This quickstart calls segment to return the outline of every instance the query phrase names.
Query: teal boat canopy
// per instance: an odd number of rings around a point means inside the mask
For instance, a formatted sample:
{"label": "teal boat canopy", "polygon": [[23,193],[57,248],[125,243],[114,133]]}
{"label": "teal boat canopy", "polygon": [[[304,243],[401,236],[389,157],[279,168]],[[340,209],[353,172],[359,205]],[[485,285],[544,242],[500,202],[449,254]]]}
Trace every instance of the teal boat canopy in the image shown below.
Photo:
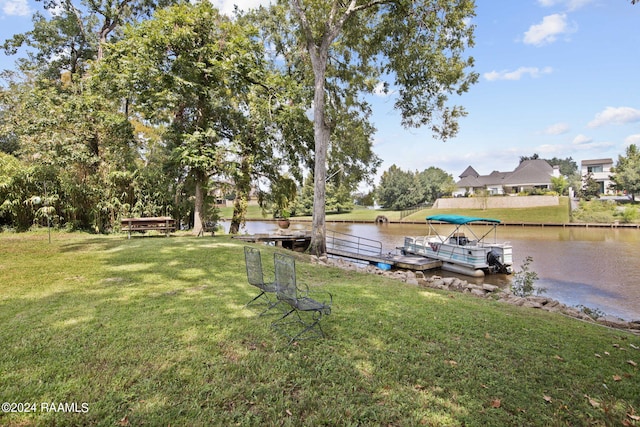
{"label": "teal boat canopy", "polygon": [[426,218],[429,221],[437,221],[449,223],[458,225],[462,225],[474,222],[481,222],[500,223],[501,221],[497,219],[484,218],[472,217],[460,215],[444,214],[439,215],[433,215]]}

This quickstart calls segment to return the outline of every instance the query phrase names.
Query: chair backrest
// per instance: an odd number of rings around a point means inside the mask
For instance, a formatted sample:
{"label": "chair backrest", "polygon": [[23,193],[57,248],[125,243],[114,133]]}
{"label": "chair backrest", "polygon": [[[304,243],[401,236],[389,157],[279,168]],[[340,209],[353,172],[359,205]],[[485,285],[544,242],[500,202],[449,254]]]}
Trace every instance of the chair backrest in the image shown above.
{"label": "chair backrest", "polygon": [[275,281],[277,288],[276,292],[278,300],[279,299],[294,301],[297,299],[296,274],[295,269],[295,260],[292,256],[279,253],[275,253],[274,256]]}
{"label": "chair backrest", "polygon": [[247,277],[248,282],[252,285],[260,287],[264,285],[264,281],[262,267],[260,251],[254,248],[245,246],[244,248]]}

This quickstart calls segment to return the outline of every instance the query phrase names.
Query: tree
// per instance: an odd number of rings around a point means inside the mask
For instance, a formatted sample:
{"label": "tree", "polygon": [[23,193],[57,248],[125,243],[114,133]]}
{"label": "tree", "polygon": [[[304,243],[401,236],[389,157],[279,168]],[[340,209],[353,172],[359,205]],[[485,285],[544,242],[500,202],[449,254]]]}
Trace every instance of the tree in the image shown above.
{"label": "tree", "polygon": [[424,193],[422,189],[420,181],[416,175],[409,171],[404,171],[393,164],[389,169],[382,174],[379,185],[376,192],[378,201],[386,208],[396,210],[406,209],[415,206],[424,200]]}
{"label": "tree", "polygon": [[50,17],[38,12],[33,15],[33,30],[18,34],[7,40],[1,46],[7,54],[15,54],[20,47],[26,46],[34,50],[27,50],[27,58],[18,60],[22,71],[37,70],[39,74],[55,79],[63,72],[68,72],[70,78],[74,79],[85,72],[91,61],[100,61],[103,56],[103,47],[111,35],[116,34],[121,26],[150,16],[155,9],[173,3],[173,0],[101,0],[83,1],[79,5],[70,0],[64,1],[45,0],[42,4]]}
{"label": "tree", "polygon": [[256,133],[260,126],[256,121],[249,122],[247,118],[256,104],[250,101],[260,96],[251,92],[253,86],[262,86],[264,52],[262,43],[257,40],[253,26],[236,23],[221,15],[208,1],[196,4],[182,4],[158,11],[153,18],[127,30],[124,39],[107,47],[100,80],[119,83],[114,95],[126,98],[130,104],[131,114],[140,114],[143,119],[158,124],[169,124],[164,139],[173,147],[173,153],[195,184],[194,219],[194,235],[202,232],[204,203],[210,177],[235,175],[243,190],[248,193],[246,180],[239,180],[248,174],[252,161],[249,157],[263,141]]}
{"label": "tree", "polygon": [[578,166],[576,162],[570,157],[562,159],[554,157],[551,159],[545,159],[551,166],[558,166],[560,174],[570,179],[570,178],[579,173],[578,170]]}
{"label": "tree", "polygon": [[21,81],[12,81],[0,91],[0,108],[3,112],[0,128],[0,134],[13,135],[19,143],[15,153],[27,166],[43,167],[54,171],[55,179],[49,179],[49,191],[60,196],[60,217],[74,228],[100,230],[110,227],[111,208],[103,203],[107,198],[105,192],[115,171],[131,170],[134,148],[132,144],[132,130],[126,118],[117,112],[117,104],[105,99],[87,82],[66,81],[59,78],[52,80],[36,75],[25,74]]}
{"label": "tree", "polygon": [[614,189],[621,191],[625,191],[630,195],[631,200],[635,200],[635,196],[640,190],[640,151],[635,144],[631,144],[626,149],[625,156],[619,155],[616,165],[610,170],[613,174],[610,178],[612,179]]}
{"label": "tree", "polygon": [[528,160],[535,160],[539,159],[539,155],[536,153],[535,153],[531,156],[520,156],[520,160],[519,163],[521,163]]}
{"label": "tree", "polygon": [[564,176],[561,176],[557,177],[551,177],[551,189],[560,195],[565,195],[568,189],[569,185],[568,181],[567,180]]}
{"label": "tree", "polygon": [[[373,92],[382,77],[392,77],[399,90],[395,106],[402,111],[402,124],[410,128],[430,124],[434,134],[444,140],[458,132],[457,120],[465,114],[463,108],[448,105],[448,95],[464,93],[477,79],[477,74],[465,72],[473,63],[473,59],[461,57],[464,49],[473,43],[473,27],[466,22],[474,13],[474,3],[470,0],[443,1],[437,0],[414,1],[410,0],[279,0],[278,5],[285,21],[292,21],[288,28],[294,28],[295,42],[304,48],[313,73],[314,165],[314,206],[312,226],[311,254],[322,255],[326,253],[325,205],[326,201],[327,155],[331,137],[331,125],[327,99],[333,89],[335,96],[329,98],[334,104],[340,102],[354,110],[368,108],[359,98],[359,92]],[[296,50],[298,46],[289,46],[289,50]]]}
{"label": "tree", "polygon": [[600,184],[593,178],[593,174],[590,172],[583,177],[583,184],[581,189],[580,196],[585,199],[590,200],[593,198],[598,198],[601,191]]}
{"label": "tree", "polygon": [[20,47],[27,47],[27,56],[18,61],[18,72],[4,74],[8,82],[0,93],[1,129],[3,150],[15,153],[28,166],[36,170],[45,169],[54,175],[48,177],[49,192],[59,197],[59,217],[68,224],[85,229],[100,230],[111,227],[120,213],[133,201],[134,179],[135,141],[128,118],[119,112],[120,102],[105,99],[89,79],[90,64],[100,60],[102,44],[111,36],[118,34],[118,29],[123,25],[149,15],[158,3],[152,0],[93,1],[78,3],[45,0],[42,5],[49,14],[37,13],[33,16],[33,29],[4,41],[1,46],[7,54],[15,54]]}
{"label": "tree", "polygon": [[376,190],[376,198],[385,207],[396,210],[401,210],[410,208],[425,203],[432,203],[438,198],[455,190],[455,183],[453,177],[440,168],[430,167],[421,172],[416,172],[404,171],[393,164],[388,171],[383,172],[378,188]]}
{"label": "tree", "polygon": [[454,180],[452,176],[441,169],[436,167],[431,167],[417,174],[417,175],[423,194],[423,199],[419,203],[432,203],[440,197],[447,194],[451,194],[456,188]]}

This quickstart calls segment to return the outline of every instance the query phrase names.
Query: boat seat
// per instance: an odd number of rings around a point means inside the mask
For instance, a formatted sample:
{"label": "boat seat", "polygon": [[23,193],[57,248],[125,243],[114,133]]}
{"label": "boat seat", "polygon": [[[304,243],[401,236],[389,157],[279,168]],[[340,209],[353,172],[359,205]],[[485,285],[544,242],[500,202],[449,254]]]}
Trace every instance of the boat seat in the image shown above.
{"label": "boat seat", "polygon": [[451,244],[463,246],[467,245],[469,242],[468,238],[463,234],[465,233],[455,233],[450,237],[449,242]]}

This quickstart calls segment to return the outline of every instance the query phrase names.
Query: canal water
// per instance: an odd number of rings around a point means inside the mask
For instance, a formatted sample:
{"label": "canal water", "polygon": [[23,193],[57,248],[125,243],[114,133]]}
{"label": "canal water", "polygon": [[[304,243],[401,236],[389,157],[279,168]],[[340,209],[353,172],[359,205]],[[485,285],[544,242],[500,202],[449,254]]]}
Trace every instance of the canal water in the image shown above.
{"label": "canal water", "polygon": [[[627,320],[640,320],[640,230],[619,228],[541,227],[500,226],[497,230],[497,242],[511,242],[513,249],[514,270],[519,271],[524,260],[529,256],[533,259],[529,269],[535,271],[539,278],[535,284],[536,288],[546,288],[544,295],[571,306],[582,306]],[[394,252],[397,246],[402,246],[404,236],[421,236],[428,233],[427,224],[391,224],[327,223],[328,234],[330,230],[380,241],[384,252]],[[275,232],[278,228],[276,223],[268,221],[247,221],[246,232],[250,234]],[[513,276],[495,275],[485,277],[482,281],[505,287],[509,285]],[[291,223],[290,231],[310,229],[311,223]],[[450,272],[434,271],[434,275],[453,276]],[[444,235],[451,226],[444,225],[438,230]],[[469,281],[477,280],[464,276],[460,276]],[[487,238],[493,239],[493,232]]]}

